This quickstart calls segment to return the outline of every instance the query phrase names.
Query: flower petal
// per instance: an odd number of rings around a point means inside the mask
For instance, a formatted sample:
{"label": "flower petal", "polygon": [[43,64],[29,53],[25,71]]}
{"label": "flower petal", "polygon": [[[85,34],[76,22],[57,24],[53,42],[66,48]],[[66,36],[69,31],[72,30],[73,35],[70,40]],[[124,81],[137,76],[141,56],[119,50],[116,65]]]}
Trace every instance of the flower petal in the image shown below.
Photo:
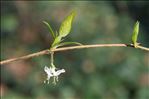
{"label": "flower petal", "polygon": [[61,69],[61,70],[56,71],[54,76],[59,76],[60,74],[65,72],[65,69]]}
{"label": "flower petal", "polygon": [[[44,70],[47,74],[49,76],[53,76],[51,70],[51,69],[46,66],[45,65]],[[49,78],[49,77],[48,76],[48,78]]]}

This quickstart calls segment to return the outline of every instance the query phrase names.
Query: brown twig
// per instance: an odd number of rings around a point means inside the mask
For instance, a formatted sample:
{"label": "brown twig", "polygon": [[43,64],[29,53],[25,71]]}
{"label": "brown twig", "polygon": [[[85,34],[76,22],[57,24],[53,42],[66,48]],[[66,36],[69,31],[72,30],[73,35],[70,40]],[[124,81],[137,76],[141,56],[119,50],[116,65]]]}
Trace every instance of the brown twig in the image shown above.
{"label": "brown twig", "polygon": [[[50,49],[48,49],[38,52],[24,56],[10,59],[5,60],[0,62],[0,66],[1,65],[15,61],[28,59],[31,58],[47,54],[50,54],[50,52],[54,52],[63,51],[70,50],[79,49],[90,48],[105,47],[135,47],[131,44],[127,45],[128,44],[95,44],[93,45],[81,45],[77,46],[65,47],[54,49],[48,50]],[[149,51],[149,48],[148,48],[141,46],[137,46],[138,49],[143,49],[141,50]]]}

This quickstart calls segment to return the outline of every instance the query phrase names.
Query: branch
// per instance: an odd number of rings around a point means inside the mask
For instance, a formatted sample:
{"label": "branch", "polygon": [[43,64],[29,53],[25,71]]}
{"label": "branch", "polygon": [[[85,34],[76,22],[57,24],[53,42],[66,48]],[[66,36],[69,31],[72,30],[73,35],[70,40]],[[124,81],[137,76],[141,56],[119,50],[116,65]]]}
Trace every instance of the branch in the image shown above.
{"label": "branch", "polygon": [[[15,61],[28,59],[31,58],[47,54],[50,54],[50,52],[54,52],[63,51],[72,50],[79,49],[90,48],[105,47],[135,47],[131,44],[127,45],[129,44],[95,44],[93,45],[83,45],[77,46],[65,47],[54,49],[48,50],[50,49],[48,49],[38,52],[24,56],[10,59],[5,60],[0,62],[0,66],[1,65]],[[143,49],[141,50],[149,51],[149,48],[148,48],[141,46],[137,46],[138,49]]]}

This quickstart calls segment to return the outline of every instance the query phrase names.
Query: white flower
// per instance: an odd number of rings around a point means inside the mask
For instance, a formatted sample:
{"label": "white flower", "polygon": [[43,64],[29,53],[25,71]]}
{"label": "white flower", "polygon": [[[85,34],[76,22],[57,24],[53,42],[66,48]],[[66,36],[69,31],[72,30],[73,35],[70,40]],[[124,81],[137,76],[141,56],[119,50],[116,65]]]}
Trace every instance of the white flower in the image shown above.
{"label": "white flower", "polygon": [[[48,82],[49,83],[50,78],[53,77],[54,77],[54,81],[52,82],[56,83],[55,80],[55,78],[57,82],[58,81],[58,77],[60,74],[65,72],[65,69],[61,69],[56,71],[56,69],[57,68],[53,67],[48,68],[46,65],[44,68],[44,70],[47,74],[47,79],[46,79]],[[45,81],[44,80],[44,82],[45,82]]]}

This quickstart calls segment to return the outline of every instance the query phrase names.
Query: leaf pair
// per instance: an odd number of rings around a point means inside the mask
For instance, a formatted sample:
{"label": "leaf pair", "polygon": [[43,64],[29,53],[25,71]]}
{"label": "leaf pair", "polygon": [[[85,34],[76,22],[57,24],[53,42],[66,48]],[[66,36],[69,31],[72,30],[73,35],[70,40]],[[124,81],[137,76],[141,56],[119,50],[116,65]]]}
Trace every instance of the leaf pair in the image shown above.
{"label": "leaf pair", "polygon": [[54,39],[53,43],[52,44],[51,48],[55,48],[66,45],[71,44],[79,44],[80,46],[80,43],[74,42],[63,42],[62,44],[63,39],[61,39],[65,37],[70,33],[71,29],[72,23],[74,19],[75,15],[75,14],[74,10],[70,15],[65,18],[61,25],[59,29],[59,33],[56,32],[55,34],[53,30],[52,29],[52,28],[49,23],[44,21],[43,23],[49,28],[50,32],[52,35]]}

